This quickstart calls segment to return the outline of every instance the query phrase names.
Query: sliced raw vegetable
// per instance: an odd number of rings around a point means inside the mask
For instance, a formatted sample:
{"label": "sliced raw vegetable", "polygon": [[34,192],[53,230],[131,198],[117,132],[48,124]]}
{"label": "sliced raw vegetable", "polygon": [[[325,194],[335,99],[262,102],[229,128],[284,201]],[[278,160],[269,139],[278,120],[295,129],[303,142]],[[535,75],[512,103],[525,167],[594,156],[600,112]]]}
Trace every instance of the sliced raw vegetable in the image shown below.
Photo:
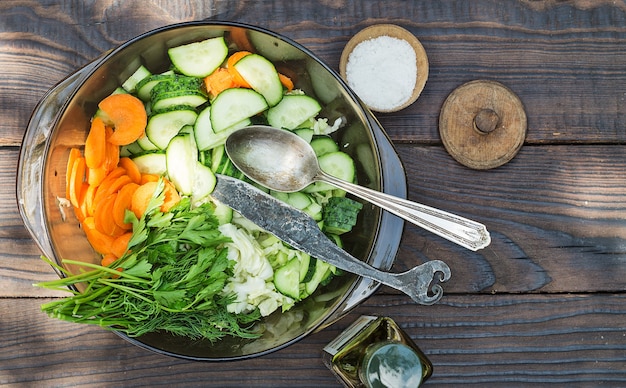
{"label": "sliced raw vegetable", "polygon": [[211,122],[211,108],[207,107],[202,111],[199,114],[194,126],[194,133],[198,149],[202,151],[210,149],[220,145],[223,145],[230,134],[239,129],[249,126],[251,123],[249,117],[217,133],[213,131],[213,128]]}
{"label": "sliced raw vegetable", "polygon": [[129,93],[136,93],[136,88],[138,83],[152,75],[150,71],[144,66],[140,65],[138,69],[122,84],[122,88]]}
{"label": "sliced raw vegetable", "polygon": [[261,94],[249,89],[232,88],[224,91],[218,95],[211,106],[210,118],[213,131],[217,133],[260,113],[267,109],[268,106],[266,101]]}
{"label": "sliced raw vegetable", "polygon": [[270,108],[267,113],[267,118],[269,125],[278,128],[283,128],[291,130],[298,128],[301,124],[317,115],[321,110],[321,105],[312,97],[302,94],[294,94],[292,95],[285,95],[277,105]]}
{"label": "sliced raw vegetable", "polygon": [[172,138],[177,135],[182,128],[187,125],[192,125],[196,122],[197,114],[194,110],[187,108],[185,109],[169,111],[152,116],[148,122],[146,129],[146,135],[151,142],[160,149],[166,149]]}
{"label": "sliced raw vegetable", "polygon": [[314,137],[310,143],[310,144],[314,151],[317,157],[333,152],[339,151],[339,147],[337,143],[329,136],[322,135]]}
{"label": "sliced raw vegetable", "polygon": [[150,100],[151,92],[154,87],[159,83],[165,80],[168,80],[176,77],[173,71],[169,71],[161,74],[152,75],[138,82],[136,86],[137,95],[142,101],[146,102]]}
{"label": "sliced raw vegetable", "polygon": [[248,54],[234,64],[234,68],[246,82],[253,89],[262,95],[271,107],[279,103],[283,97],[283,87],[278,74],[273,64],[268,60],[262,56],[257,54]]}
{"label": "sliced raw vegetable", "polygon": [[170,142],[166,150],[167,172],[170,179],[178,191],[185,195],[192,195],[193,193],[196,167],[198,162],[198,153],[193,136],[187,133],[175,136]]}
{"label": "sliced raw vegetable", "polygon": [[142,154],[137,156],[132,159],[142,174],[147,174],[159,176],[165,174],[167,170],[167,166],[165,153],[161,152],[153,152]]}
{"label": "sliced raw vegetable", "polygon": [[174,66],[184,75],[202,78],[210,74],[224,62],[228,53],[228,48],[223,37],[216,37],[168,49],[168,54]]}
{"label": "sliced raw vegetable", "polygon": [[296,300],[300,299],[300,263],[299,258],[295,257],[281,267],[276,270],[274,276],[274,283],[278,291]]}
{"label": "sliced raw vegetable", "polygon": [[[356,178],[356,172],[354,162],[350,155],[341,151],[336,151],[320,156],[318,160],[321,169],[325,172],[335,177],[348,182],[354,182]],[[316,192],[334,190],[333,186],[323,182],[316,182],[304,188],[304,192]]]}
{"label": "sliced raw vegetable", "polygon": [[147,124],[147,115],[143,103],[138,98],[128,94],[113,94],[102,100],[98,105],[101,110],[105,112],[113,124],[114,132],[107,140],[114,145],[126,145],[132,143],[143,135]]}

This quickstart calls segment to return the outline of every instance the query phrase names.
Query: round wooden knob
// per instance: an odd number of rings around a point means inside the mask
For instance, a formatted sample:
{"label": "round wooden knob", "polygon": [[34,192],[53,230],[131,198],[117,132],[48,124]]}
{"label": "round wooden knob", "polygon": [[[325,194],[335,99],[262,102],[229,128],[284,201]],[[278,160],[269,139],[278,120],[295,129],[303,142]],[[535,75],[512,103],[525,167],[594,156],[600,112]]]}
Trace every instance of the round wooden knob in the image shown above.
{"label": "round wooden knob", "polygon": [[505,86],[495,81],[477,80],[466,83],[455,90],[449,96],[444,103],[439,118],[439,131],[444,146],[450,155],[461,164],[474,169],[490,169],[503,165],[509,161],[517,154],[524,142],[527,130],[527,119],[522,102],[512,91]]}

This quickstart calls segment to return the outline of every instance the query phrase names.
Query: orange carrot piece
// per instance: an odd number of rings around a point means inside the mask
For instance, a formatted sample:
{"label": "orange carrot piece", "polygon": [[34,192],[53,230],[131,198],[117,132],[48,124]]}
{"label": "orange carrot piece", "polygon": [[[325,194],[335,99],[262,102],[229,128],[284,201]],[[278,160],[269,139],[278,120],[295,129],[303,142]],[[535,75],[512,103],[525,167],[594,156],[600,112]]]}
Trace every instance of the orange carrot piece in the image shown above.
{"label": "orange carrot piece", "polygon": [[115,239],[111,247],[111,253],[117,257],[122,257],[127,250],[128,246],[133,234],[132,232],[126,232]]}
{"label": "orange carrot piece", "polygon": [[158,182],[147,182],[138,187],[133,194],[131,202],[131,210],[136,214],[137,218],[141,218],[145,212],[152,197],[154,193],[158,186]]}
{"label": "orange carrot piece", "polygon": [[94,249],[98,252],[105,255],[111,252],[111,247],[115,238],[102,233],[95,228],[95,221],[93,217],[86,217],[81,223],[82,226],[88,240]]}
{"label": "orange carrot piece", "polygon": [[96,168],[88,168],[86,173],[87,175],[87,181],[90,185],[97,186],[103,182],[107,175],[107,169],[105,165],[102,165]]}
{"label": "orange carrot piece", "polygon": [[159,180],[159,176],[154,174],[142,174],[141,176],[141,180],[140,184],[142,185],[148,182],[156,182]]}
{"label": "orange carrot piece", "polygon": [[101,265],[105,267],[107,267],[109,266],[119,258],[114,255],[115,254],[110,253],[106,254],[105,254],[101,260]]}
{"label": "orange carrot piece", "polygon": [[290,78],[283,74],[279,73],[279,78],[281,83],[287,90],[288,91],[292,91],[294,87],[294,83],[293,82]]}
{"label": "orange carrot piece", "polygon": [[85,142],[84,154],[87,167],[92,169],[101,166],[105,159],[106,155],[106,135],[104,122],[99,117],[95,117],[92,122],[88,135]]}
{"label": "orange carrot piece", "polygon": [[113,207],[117,194],[112,194],[97,204],[96,209],[93,216],[96,229],[104,234],[112,237],[116,237],[126,232],[116,224],[113,215]]}
{"label": "orange carrot piece", "polygon": [[174,185],[168,180],[164,180],[164,202],[161,206],[161,211],[166,212],[168,211],[180,201],[180,196]]}
{"label": "orange carrot piece", "polygon": [[80,192],[84,178],[86,169],[85,158],[81,156],[77,158],[74,162],[72,167],[72,171],[70,176],[69,191],[69,199],[71,203],[74,207],[80,207],[79,200]]}
{"label": "orange carrot piece", "polygon": [[94,203],[94,199],[97,188],[97,186],[93,185],[89,185],[89,186],[85,194],[85,196],[83,200],[85,204],[86,211],[85,212],[86,216],[93,216],[93,215],[95,208]]}
{"label": "orange carrot piece", "polygon": [[141,173],[138,167],[133,160],[128,157],[123,157],[119,159],[119,166],[125,169],[127,174],[131,179],[134,183],[139,184],[141,183],[141,177],[142,179]]}
{"label": "orange carrot piece", "polygon": [[142,101],[132,95],[120,93],[108,96],[99,103],[99,108],[106,113],[113,123],[114,128],[114,132],[108,139],[109,142],[117,146],[130,144],[142,136],[144,133],[147,122],[147,114]]}
{"label": "orange carrot piece", "polygon": [[70,197],[70,187],[71,175],[74,164],[77,158],[81,157],[82,156],[81,151],[77,148],[71,148],[69,154],[67,163],[66,178],[66,198],[69,199]]}
{"label": "orange carrot piece", "polygon": [[252,53],[248,51],[239,51],[234,53],[228,58],[227,63],[227,68],[229,73],[230,73],[233,80],[237,87],[251,88],[250,84],[245,80],[237,70],[234,65],[240,60],[246,56]]}
{"label": "orange carrot piece", "polygon": [[88,209],[86,201],[86,197],[88,193],[89,189],[89,184],[83,182],[80,189],[80,193],[78,199],[79,207],[74,207],[74,211],[76,216],[79,221],[81,221],[88,216]]}
{"label": "orange carrot piece", "polygon": [[126,170],[121,167],[117,167],[106,176],[105,178],[97,187],[94,200],[96,206],[103,198],[113,193],[113,191],[109,189],[116,181],[119,177],[126,175]]}
{"label": "orange carrot piece", "polygon": [[211,94],[214,97],[226,89],[233,88],[237,86],[233,79],[232,75],[227,69],[223,68],[218,68],[212,73],[208,76],[204,78],[204,81],[207,92]]}
{"label": "orange carrot piece", "polygon": [[122,187],[117,194],[113,207],[113,217],[115,222],[120,228],[125,229],[131,229],[133,225],[124,222],[125,214],[127,209],[131,210],[132,202],[132,198],[134,193],[139,187],[139,185],[133,182],[131,182]]}
{"label": "orange carrot piece", "polygon": [[106,155],[104,164],[108,173],[118,166],[120,158],[120,150],[118,146],[114,144],[107,140],[106,145]]}
{"label": "orange carrot piece", "polygon": [[230,31],[230,38],[240,50],[253,51],[254,48],[248,37],[247,29],[239,27],[233,27]]}

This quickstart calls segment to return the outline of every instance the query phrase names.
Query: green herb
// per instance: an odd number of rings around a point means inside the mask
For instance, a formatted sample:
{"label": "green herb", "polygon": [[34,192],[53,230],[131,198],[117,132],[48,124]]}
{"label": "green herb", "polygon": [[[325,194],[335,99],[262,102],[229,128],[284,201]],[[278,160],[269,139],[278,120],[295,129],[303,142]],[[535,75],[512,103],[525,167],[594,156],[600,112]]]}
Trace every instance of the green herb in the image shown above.
{"label": "green herb", "polygon": [[213,205],[208,203],[192,209],[189,199],[184,199],[166,214],[159,211],[163,198],[161,184],[142,219],[137,219],[131,211],[127,212],[126,221],[133,223],[133,234],[126,254],[108,267],[71,260],[63,260],[67,264],[79,265],[85,268],[84,272],[73,275],[47,258],[45,260],[67,276],[57,280],[36,284],[41,287],[58,290],[70,288],[72,296],[41,305],[42,310],[52,317],[72,322],[94,324],[122,332],[133,337],[156,331],[164,331],[177,335],[214,341],[228,335],[246,338],[255,338],[259,336],[249,328],[260,316],[258,309],[248,314],[233,314],[228,312],[226,306],[233,300],[233,296],[225,296],[221,294],[227,280],[232,274],[233,263],[229,261],[224,243],[231,240],[219,233],[217,220],[213,215]]}

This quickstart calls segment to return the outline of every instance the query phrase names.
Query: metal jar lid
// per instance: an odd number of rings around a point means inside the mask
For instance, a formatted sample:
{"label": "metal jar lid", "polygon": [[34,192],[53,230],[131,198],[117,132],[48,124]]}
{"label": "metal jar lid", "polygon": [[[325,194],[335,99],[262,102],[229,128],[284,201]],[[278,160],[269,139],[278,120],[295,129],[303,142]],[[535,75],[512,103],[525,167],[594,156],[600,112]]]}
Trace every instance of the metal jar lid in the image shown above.
{"label": "metal jar lid", "polygon": [[518,153],[524,142],[527,130],[527,117],[521,100],[510,89],[498,82],[486,80],[476,80],[467,83],[454,90],[446,99],[441,110],[439,120],[439,128],[441,139],[448,153],[461,164],[474,169],[489,169],[498,167],[508,162]]}

